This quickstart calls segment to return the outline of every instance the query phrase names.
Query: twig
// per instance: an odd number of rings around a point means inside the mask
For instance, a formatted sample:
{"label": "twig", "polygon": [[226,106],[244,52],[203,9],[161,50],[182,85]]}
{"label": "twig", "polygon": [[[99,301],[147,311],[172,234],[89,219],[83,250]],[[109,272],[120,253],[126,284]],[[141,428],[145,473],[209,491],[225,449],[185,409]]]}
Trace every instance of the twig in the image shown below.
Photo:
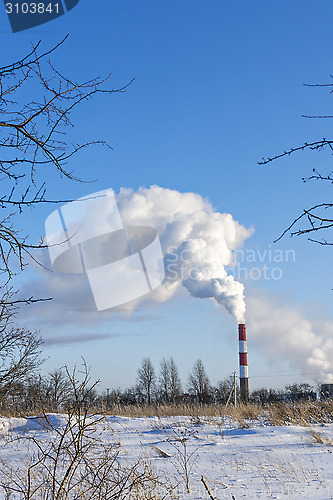
{"label": "twig", "polygon": [[203,483],[205,488],[208,493],[209,496],[211,500],[215,500],[211,492],[210,491],[208,486],[203,476],[201,478],[202,483]]}

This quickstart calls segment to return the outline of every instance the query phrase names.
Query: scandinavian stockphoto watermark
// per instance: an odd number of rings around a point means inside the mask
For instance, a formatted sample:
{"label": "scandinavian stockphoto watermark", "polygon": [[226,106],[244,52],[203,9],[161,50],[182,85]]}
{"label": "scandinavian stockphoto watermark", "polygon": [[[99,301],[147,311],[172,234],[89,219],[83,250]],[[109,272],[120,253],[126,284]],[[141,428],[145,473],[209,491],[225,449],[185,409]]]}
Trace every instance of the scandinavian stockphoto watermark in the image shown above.
{"label": "scandinavian stockphoto watermark", "polygon": [[13,33],[23,31],[49,22],[63,15],[75,7],[79,2],[79,0],[16,0],[12,1],[4,0],[5,8]]}
{"label": "scandinavian stockphoto watermark", "polygon": [[64,205],[49,215],[45,222],[46,238],[50,259],[54,270],[64,273],[77,273],[86,275],[92,291],[96,306],[99,311],[119,306],[139,298],[149,293],[156,288],[163,282],[165,275],[164,262],[159,237],[156,230],[152,227],[127,225],[122,219],[113,190],[109,189],[92,194],[88,197],[84,197]]}
{"label": "scandinavian stockphoto watermark", "polygon": [[[216,480],[210,481],[209,489],[210,495],[207,492],[207,490],[198,479],[197,481],[191,483],[191,498],[211,498],[228,499],[235,498],[231,491],[238,492],[238,498],[246,499],[271,498],[293,498],[301,496],[306,499],[331,499],[333,491],[331,487],[324,484],[299,484],[301,483],[292,484],[285,482],[282,484],[268,484],[267,482],[263,485],[258,483],[257,487],[246,486],[245,484],[238,485],[236,488]],[[159,486],[148,490],[150,494],[150,498],[168,498],[169,491],[166,487]],[[178,500],[189,500],[189,494],[186,489],[185,485],[179,484],[175,490]]]}
{"label": "scandinavian stockphoto watermark", "polygon": [[[275,249],[270,245],[265,249],[250,249],[244,250],[240,249],[233,251],[231,256],[232,264],[225,266],[226,273],[232,276],[238,281],[244,281],[251,280],[255,281],[262,280],[279,280],[283,278],[285,266],[296,262],[296,254],[294,249],[289,249],[285,250]],[[204,278],[211,279],[211,267],[197,266],[193,265],[193,258],[190,252],[186,249],[180,250],[171,246],[166,253],[166,269],[169,282],[187,279],[197,280],[198,275]]]}

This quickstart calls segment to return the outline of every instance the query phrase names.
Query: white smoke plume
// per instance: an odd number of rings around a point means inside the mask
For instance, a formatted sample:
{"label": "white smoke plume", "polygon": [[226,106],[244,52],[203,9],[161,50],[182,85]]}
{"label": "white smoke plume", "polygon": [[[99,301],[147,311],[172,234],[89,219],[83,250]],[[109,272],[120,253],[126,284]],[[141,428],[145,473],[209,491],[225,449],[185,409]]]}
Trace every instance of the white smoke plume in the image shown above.
{"label": "white smoke plume", "polygon": [[[118,206],[126,223],[149,225],[157,229],[165,256],[166,281],[155,296],[156,300],[166,300],[173,294],[181,283],[193,297],[210,298],[221,304],[234,316],[238,323],[245,321],[244,285],[227,274],[225,267],[233,264],[233,250],[241,248],[245,240],[253,233],[253,229],[247,229],[234,220],[230,214],[216,212],[209,201],[194,193],[184,193],[155,186],[134,191],[130,189],[122,189],[117,197]],[[307,318],[305,312],[291,306],[266,290],[261,293],[249,289],[247,295],[247,311],[246,316],[249,332],[249,342],[262,349],[273,363],[278,358],[289,359],[292,365],[301,369],[302,373],[322,382],[333,382],[333,322],[329,319],[320,321]]]}
{"label": "white smoke plume", "polygon": [[244,286],[227,273],[225,267],[233,264],[233,251],[241,247],[246,239],[253,233],[253,229],[246,228],[233,219],[230,214],[216,212],[209,201],[194,193],[184,193],[152,185],[150,188],[140,188],[136,191],[129,189],[121,189],[116,198],[121,215],[127,225],[150,225],[158,231],[165,259],[166,280],[164,285],[155,295],[156,300],[167,300],[181,283],[193,297],[204,298],[211,298],[226,308],[235,318],[239,322],[244,321],[245,308],[244,293]]}
{"label": "white smoke plume", "polygon": [[281,359],[288,359],[295,367],[300,368],[303,375],[307,375],[318,382],[333,383],[333,323],[331,319],[314,320],[306,316],[306,311],[289,306],[287,302],[267,291],[249,291],[247,298],[247,322],[249,333],[249,342],[265,352],[271,362],[276,363]]}

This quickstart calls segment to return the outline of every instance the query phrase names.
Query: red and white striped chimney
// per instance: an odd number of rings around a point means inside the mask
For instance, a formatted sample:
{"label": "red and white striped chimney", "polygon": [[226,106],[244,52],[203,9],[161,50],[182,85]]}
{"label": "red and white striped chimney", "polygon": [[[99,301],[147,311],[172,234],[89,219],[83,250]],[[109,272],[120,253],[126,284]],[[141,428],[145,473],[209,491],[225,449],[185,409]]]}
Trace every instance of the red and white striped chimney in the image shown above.
{"label": "red and white striped chimney", "polygon": [[249,399],[249,385],[248,370],[247,351],[246,324],[238,324],[239,334],[239,354],[240,376],[240,396],[242,401],[247,402]]}

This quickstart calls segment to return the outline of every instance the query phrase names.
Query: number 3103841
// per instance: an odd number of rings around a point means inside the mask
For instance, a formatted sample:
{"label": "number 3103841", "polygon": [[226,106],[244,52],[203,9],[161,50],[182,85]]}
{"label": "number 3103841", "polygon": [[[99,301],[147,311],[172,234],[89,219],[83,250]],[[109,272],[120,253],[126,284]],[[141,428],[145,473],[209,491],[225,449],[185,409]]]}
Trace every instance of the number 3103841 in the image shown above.
{"label": "number 3103841", "polygon": [[8,15],[13,13],[20,14],[42,14],[47,13],[52,14],[53,12],[57,14],[59,13],[59,4],[57,3],[53,5],[51,3],[47,4],[41,3],[21,3],[23,4],[15,3],[6,3],[6,11]]}

